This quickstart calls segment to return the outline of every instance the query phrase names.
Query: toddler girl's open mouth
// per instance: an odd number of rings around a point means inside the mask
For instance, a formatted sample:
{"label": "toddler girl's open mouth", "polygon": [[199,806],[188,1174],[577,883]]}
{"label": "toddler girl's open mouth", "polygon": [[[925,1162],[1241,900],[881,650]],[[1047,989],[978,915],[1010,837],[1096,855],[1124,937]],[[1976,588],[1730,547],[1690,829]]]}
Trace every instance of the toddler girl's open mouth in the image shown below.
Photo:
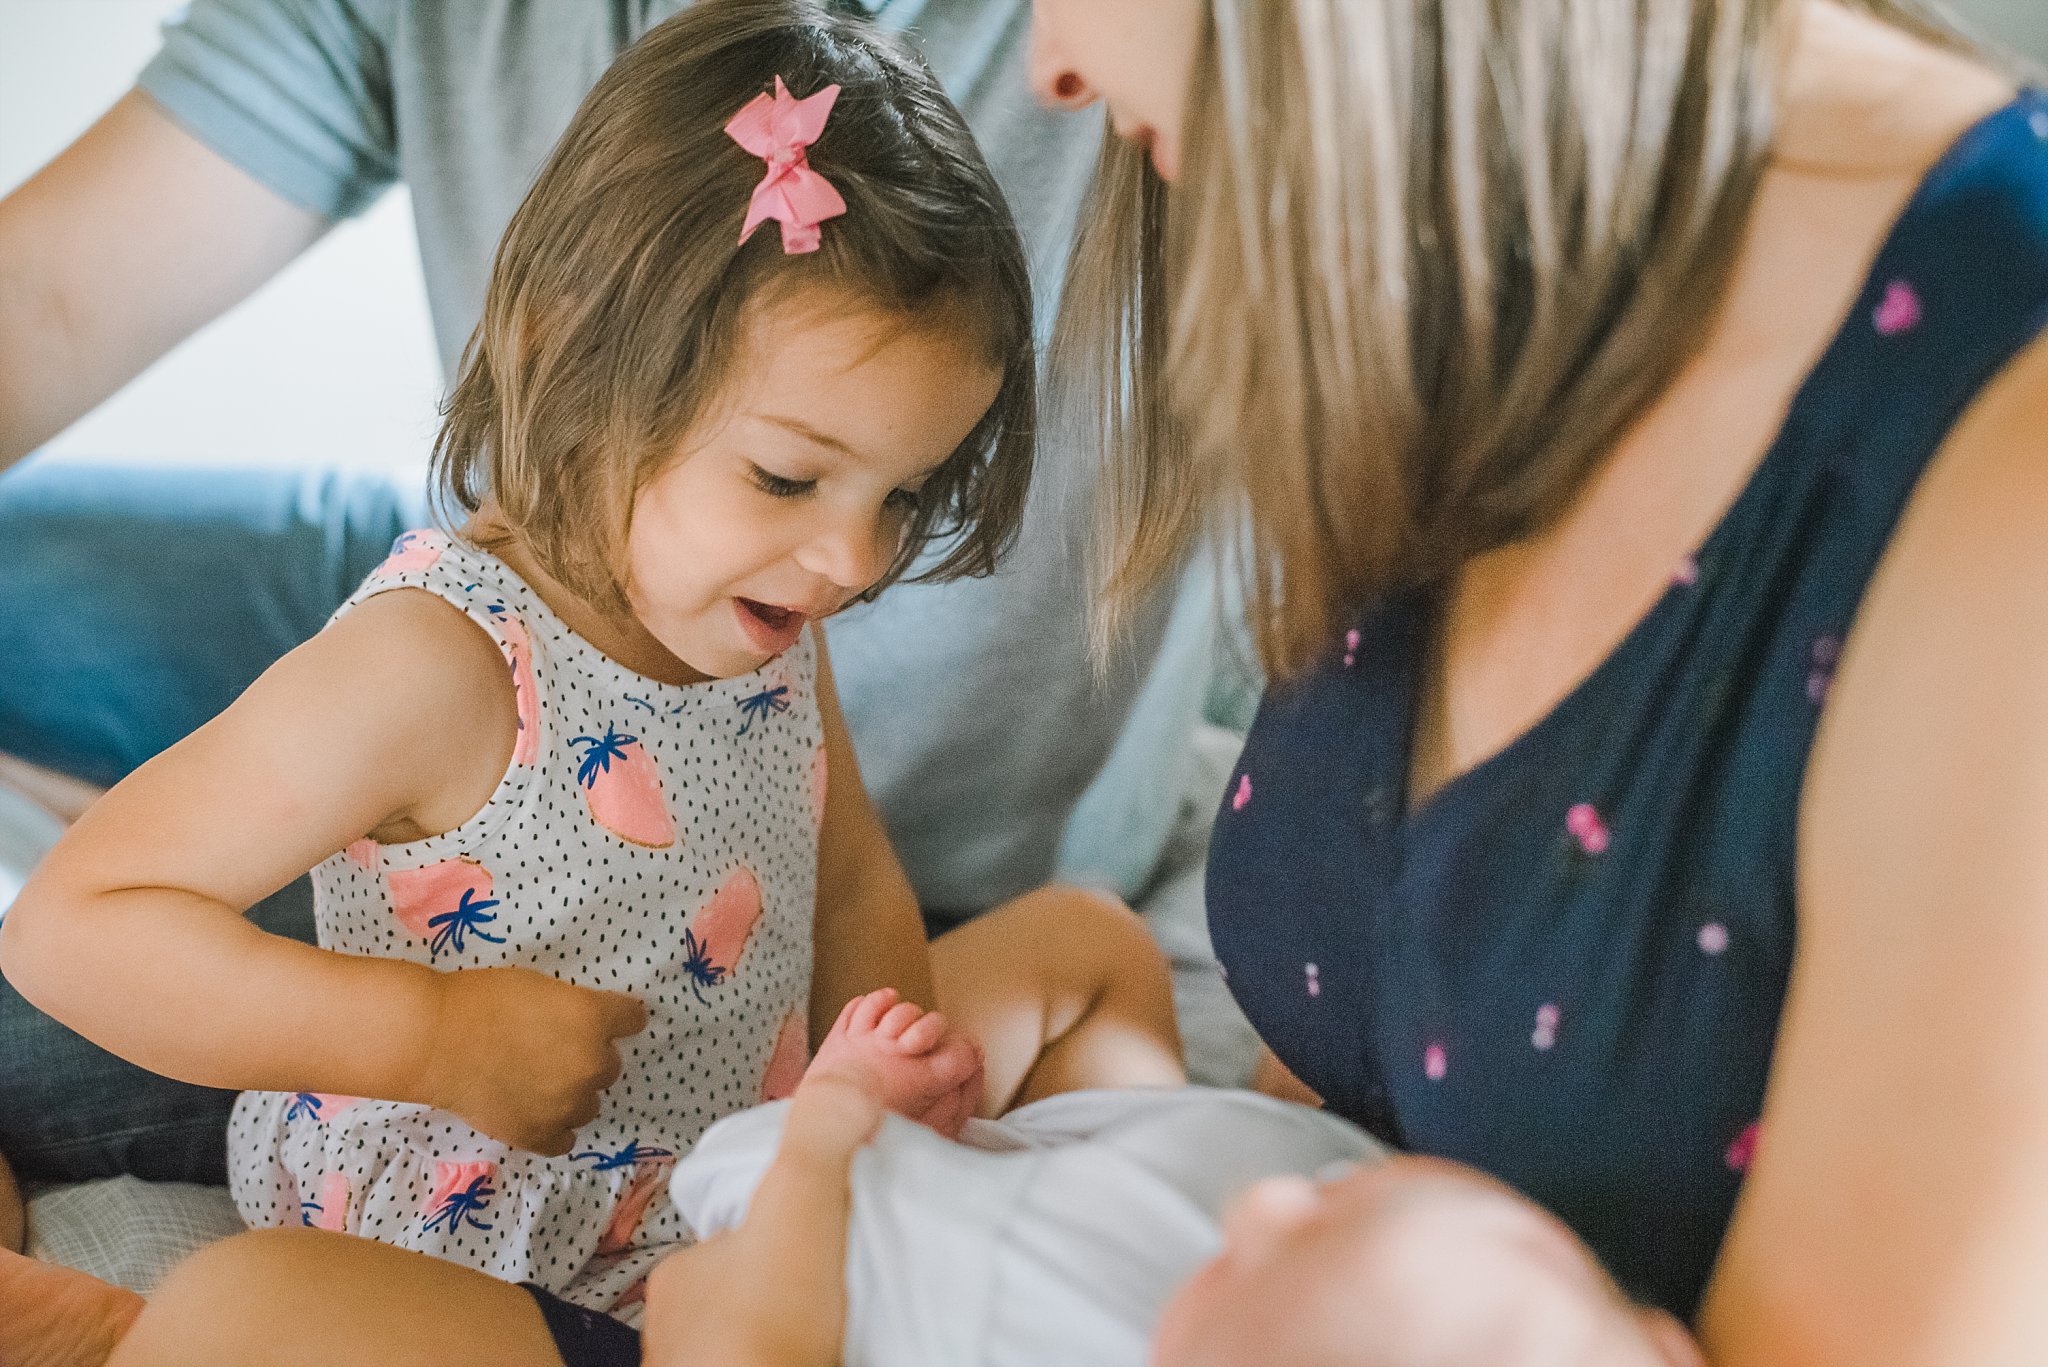
{"label": "toddler girl's open mouth", "polygon": [[779,654],[794,646],[807,619],[805,614],[795,609],[765,603],[742,597],[735,597],[736,614],[750,641],[758,648],[771,654]]}

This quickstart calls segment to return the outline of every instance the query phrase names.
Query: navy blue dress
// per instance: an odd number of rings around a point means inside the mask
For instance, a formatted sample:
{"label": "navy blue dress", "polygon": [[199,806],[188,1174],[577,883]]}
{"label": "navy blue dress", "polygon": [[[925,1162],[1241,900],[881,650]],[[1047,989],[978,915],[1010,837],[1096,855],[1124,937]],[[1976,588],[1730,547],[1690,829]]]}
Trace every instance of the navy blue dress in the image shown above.
{"label": "navy blue dress", "polygon": [[1850,316],[1802,387],[1761,467],[1656,605],[1583,683],[1531,730],[1408,813],[1409,752],[1435,600],[1419,593],[1378,605],[1304,675],[1269,692],[1220,810],[1208,873],[1209,923],[1233,992],[1275,1054],[1333,1108],[1400,1148],[1449,1157],[1491,1172],[1565,1219],[1634,1296],[1690,1318],[1713,1266],[1752,1149],[1796,940],[1795,823],[1806,762],[1840,647],[1914,485],[1968,402],[2048,321],[2048,97],[2031,92],[1966,133],[1931,172],[1895,225]]}

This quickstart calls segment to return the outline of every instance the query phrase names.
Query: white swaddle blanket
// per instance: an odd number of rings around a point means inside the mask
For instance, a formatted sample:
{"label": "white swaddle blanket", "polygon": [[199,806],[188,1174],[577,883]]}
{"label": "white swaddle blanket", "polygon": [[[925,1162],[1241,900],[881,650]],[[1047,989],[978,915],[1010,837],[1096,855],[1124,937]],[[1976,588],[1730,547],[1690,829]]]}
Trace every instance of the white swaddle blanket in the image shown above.
{"label": "white swaddle blanket", "polygon": [[[1217,1251],[1222,1211],[1239,1192],[1260,1178],[1288,1173],[1312,1176],[1332,1165],[1381,1157],[1384,1151],[1358,1128],[1325,1113],[1247,1092],[1194,1088],[1066,1093],[1021,1108],[998,1122],[973,1121],[958,1144],[893,1114],[854,1160],[846,1277],[850,1305],[844,1367],[1142,1367],[1156,1319],[1174,1290]],[[678,1212],[703,1237],[738,1225],[775,1152],[787,1103],[773,1103],[731,1116],[712,1127],[673,1174],[671,1191]]]}

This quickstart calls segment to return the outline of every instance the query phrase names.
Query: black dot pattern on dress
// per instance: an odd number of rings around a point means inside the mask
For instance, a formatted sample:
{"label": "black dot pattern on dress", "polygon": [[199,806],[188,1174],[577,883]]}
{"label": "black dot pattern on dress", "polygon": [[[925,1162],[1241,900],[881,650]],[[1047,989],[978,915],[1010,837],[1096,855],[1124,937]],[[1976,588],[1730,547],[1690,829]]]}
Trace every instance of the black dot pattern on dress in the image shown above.
{"label": "black dot pattern on dress", "polygon": [[483,1136],[453,1115],[417,1105],[282,1093],[244,1094],[229,1132],[234,1198],[249,1225],[322,1224],[449,1259],[508,1280],[534,1282],[579,1305],[611,1311],[666,1251],[691,1237],[666,1195],[665,1171],[717,1119],[760,1101],[778,1041],[800,1043],[809,990],[823,765],[813,637],[748,675],[691,686],[668,685],[628,671],[577,637],[502,560],[437,532],[413,532],[338,612],[400,587],[430,591],[465,612],[505,653],[526,735],[487,805],[454,831],[397,846],[354,844],[313,871],[320,944],[340,952],[410,960],[442,971],[517,964],[588,986],[633,994],[648,1006],[649,1028],[624,1043],[625,1071],[567,1158],[539,1158]]}

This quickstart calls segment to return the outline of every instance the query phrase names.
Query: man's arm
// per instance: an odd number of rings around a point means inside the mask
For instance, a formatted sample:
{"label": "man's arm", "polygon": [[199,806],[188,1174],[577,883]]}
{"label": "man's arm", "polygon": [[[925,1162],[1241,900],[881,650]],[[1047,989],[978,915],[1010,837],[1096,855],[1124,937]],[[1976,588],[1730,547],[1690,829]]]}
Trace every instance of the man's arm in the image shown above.
{"label": "man's arm", "polygon": [[195,330],[247,296],[325,233],[327,220],[280,197],[182,129],[140,91],[131,91],[58,157],[0,202],[0,471],[76,420]]}

